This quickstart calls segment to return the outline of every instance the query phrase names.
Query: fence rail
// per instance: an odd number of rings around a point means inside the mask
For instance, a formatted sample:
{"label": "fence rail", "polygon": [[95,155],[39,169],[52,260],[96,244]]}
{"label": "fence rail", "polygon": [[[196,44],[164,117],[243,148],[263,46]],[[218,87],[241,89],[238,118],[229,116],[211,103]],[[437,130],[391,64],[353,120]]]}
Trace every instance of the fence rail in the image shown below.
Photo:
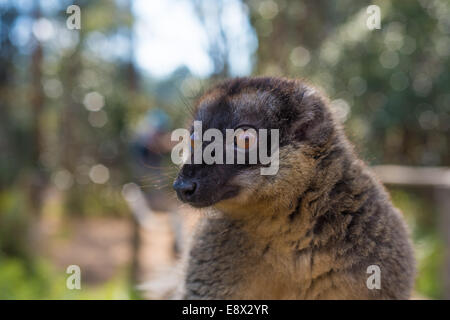
{"label": "fence rail", "polygon": [[450,168],[444,167],[413,167],[394,165],[381,165],[379,166],[374,166],[373,169],[382,182],[386,184],[420,186],[427,186],[443,188],[450,188]]}

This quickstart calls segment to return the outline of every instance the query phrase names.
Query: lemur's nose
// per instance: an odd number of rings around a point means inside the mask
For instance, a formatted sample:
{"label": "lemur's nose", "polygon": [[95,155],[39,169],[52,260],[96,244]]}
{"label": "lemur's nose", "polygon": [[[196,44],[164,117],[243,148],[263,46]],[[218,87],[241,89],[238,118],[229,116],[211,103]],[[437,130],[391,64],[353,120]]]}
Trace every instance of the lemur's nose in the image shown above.
{"label": "lemur's nose", "polygon": [[187,201],[191,200],[197,188],[197,183],[194,181],[186,179],[187,180],[178,178],[175,182],[174,181],[173,187],[177,193],[178,197],[183,201]]}

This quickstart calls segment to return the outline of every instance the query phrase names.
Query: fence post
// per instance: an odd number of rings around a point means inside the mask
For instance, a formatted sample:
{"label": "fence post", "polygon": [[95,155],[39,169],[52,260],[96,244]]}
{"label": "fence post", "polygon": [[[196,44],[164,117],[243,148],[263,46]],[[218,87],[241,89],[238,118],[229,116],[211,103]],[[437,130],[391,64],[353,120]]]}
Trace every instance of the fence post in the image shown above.
{"label": "fence post", "polygon": [[450,299],[450,188],[442,187],[435,187],[436,203],[439,215],[438,220],[443,242],[444,240],[444,263],[442,273],[443,271],[444,289],[444,299]]}

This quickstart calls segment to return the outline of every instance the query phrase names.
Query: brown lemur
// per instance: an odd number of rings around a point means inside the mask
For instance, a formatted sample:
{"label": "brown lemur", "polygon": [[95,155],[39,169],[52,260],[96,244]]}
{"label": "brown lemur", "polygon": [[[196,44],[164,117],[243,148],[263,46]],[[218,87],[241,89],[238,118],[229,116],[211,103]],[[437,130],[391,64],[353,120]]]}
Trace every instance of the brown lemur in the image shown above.
{"label": "brown lemur", "polygon": [[[201,121],[203,130],[214,127],[224,133],[227,128],[279,129],[279,169],[275,175],[261,175],[261,164],[184,164],[174,184],[179,199],[199,209],[205,207],[216,214],[203,217],[197,228],[188,257],[182,297],[188,299],[406,299],[410,297],[415,273],[415,261],[407,229],[401,214],[394,206],[382,185],[358,157],[334,117],[328,101],[313,87],[301,81],[281,78],[234,78],[216,86],[200,98],[196,109],[195,120]],[[368,286],[368,267],[374,265],[379,267],[380,286],[375,288]]]}

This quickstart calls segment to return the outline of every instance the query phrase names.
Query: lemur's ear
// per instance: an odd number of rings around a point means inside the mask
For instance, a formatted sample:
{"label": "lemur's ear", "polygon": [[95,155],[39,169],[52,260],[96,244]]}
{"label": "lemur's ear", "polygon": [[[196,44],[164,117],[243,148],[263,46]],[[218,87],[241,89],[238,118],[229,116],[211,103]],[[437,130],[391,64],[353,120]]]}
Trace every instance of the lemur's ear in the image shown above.
{"label": "lemur's ear", "polygon": [[300,92],[300,97],[297,97],[293,102],[299,115],[296,122],[292,126],[292,133],[296,141],[305,141],[316,146],[322,146],[328,142],[334,130],[334,126],[332,118],[325,104],[325,99],[321,97],[317,91],[309,87],[304,86]]}

